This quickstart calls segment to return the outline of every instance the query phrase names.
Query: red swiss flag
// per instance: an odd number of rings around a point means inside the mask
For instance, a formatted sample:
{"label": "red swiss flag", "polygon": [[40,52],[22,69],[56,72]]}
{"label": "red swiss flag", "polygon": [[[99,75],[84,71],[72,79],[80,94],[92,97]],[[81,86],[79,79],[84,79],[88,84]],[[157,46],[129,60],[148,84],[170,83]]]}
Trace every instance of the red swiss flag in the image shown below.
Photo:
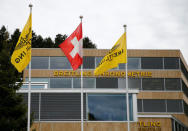
{"label": "red swiss flag", "polygon": [[78,27],[76,29],[64,42],[59,45],[59,46],[64,53],[67,57],[73,69],[74,70],[75,70],[81,65],[83,60],[82,61],[82,56],[81,52],[82,48],[82,23],[80,23]]}

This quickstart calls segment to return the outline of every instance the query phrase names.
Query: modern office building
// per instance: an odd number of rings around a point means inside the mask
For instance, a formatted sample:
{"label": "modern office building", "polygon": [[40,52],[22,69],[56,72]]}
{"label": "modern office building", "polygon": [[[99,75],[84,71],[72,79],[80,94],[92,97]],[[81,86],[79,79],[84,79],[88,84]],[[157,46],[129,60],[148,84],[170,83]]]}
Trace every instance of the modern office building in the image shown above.
{"label": "modern office building", "polygon": [[[179,50],[128,50],[128,81],[129,93],[130,125],[130,131],[188,131],[188,67],[184,58]],[[34,122],[32,129],[34,128],[38,131],[80,131],[81,112],[80,75],[81,69],[73,71],[67,59],[61,50],[52,48],[42,49],[36,49],[32,49],[31,74],[32,78],[31,111],[34,112]],[[84,114],[84,131],[127,131],[127,122],[125,78],[125,64],[121,64],[116,68],[109,71],[99,76],[94,76],[93,72],[96,67],[109,50],[97,49],[84,49],[83,66]],[[18,93],[23,94],[26,104],[27,102],[28,70],[27,68],[24,72],[24,84]]]}

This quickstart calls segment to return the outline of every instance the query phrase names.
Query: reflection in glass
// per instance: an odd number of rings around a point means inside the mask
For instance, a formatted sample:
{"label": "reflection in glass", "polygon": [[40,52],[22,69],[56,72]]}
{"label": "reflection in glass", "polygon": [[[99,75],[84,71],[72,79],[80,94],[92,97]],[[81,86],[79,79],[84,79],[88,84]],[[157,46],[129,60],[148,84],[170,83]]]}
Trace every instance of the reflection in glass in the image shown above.
{"label": "reflection in glass", "polygon": [[145,90],[164,90],[164,79],[160,78],[143,78],[142,81],[142,89]]}
{"label": "reflection in glass", "polygon": [[167,69],[179,69],[179,58],[173,57],[175,58],[171,57],[169,58],[164,58],[164,68]]}
{"label": "reflection in glass", "polygon": [[142,69],[163,69],[163,58],[158,58],[148,57],[145,57],[141,58],[141,63]]}
{"label": "reflection in glass", "polygon": [[94,69],[95,67],[95,57],[89,56],[85,57],[87,56],[83,57],[83,69]]}
{"label": "reflection in glass", "polygon": [[128,58],[128,69],[140,69],[141,65],[140,58]]}
{"label": "reflection in glass", "polygon": [[50,88],[72,88],[71,85],[71,78],[50,78]]}
{"label": "reflection in glass", "polygon": [[[40,89],[44,88],[44,85],[31,85],[31,89]],[[28,85],[23,85],[22,84],[21,89],[28,89]]]}
{"label": "reflection in glass", "polygon": [[67,58],[68,57],[50,57],[50,69],[72,69],[70,63]]}
{"label": "reflection in glass", "polygon": [[[127,117],[126,110],[126,96],[123,94],[88,94],[88,119],[92,121],[125,121],[127,120],[126,115]],[[132,105],[131,103],[130,105],[130,120],[133,120],[133,112]],[[132,103],[132,95],[130,95],[130,102]]]}
{"label": "reflection in glass", "polygon": [[34,55],[31,59],[31,69],[48,69],[49,61],[49,57],[34,57]]}

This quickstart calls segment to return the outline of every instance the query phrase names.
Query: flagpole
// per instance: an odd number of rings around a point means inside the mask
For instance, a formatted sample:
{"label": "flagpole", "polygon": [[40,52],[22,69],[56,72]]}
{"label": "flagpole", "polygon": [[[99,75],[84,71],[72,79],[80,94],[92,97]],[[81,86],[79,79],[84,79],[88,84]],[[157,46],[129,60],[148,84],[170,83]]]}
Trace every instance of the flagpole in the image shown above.
{"label": "flagpole", "polygon": [[[82,62],[81,69],[81,131],[84,131],[84,128],[83,123],[84,125],[83,118],[83,64]],[[83,59],[83,40],[82,38],[81,47],[81,56]],[[82,22],[83,16],[80,16],[81,24]],[[82,32],[82,34],[83,34],[83,33]]]}
{"label": "flagpole", "polygon": [[[27,127],[27,131],[30,131],[30,108],[31,104],[30,106],[31,102],[31,62],[30,60],[29,67],[29,80],[28,93],[28,118]],[[32,9],[33,5],[31,4],[29,4],[30,10],[30,15],[32,13]],[[31,43],[32,45],[32,41],[31,39]]]}
{"label": "flagpole", "polygon": [[[129,91],[128,86],[128,77],[127,64],[128,60],[127,57],[128,59],[127,54],[127,41],[126,43],[126,59],[127,61],[125,67],[126,65],[125,69],[126,75],[126,96],[127,110],[127,131],[130,131],[130,124],[129,111],[129,94],[128,89]],[[124,25],[123,24],[124,30],[125,34],[126,32],[126,27],[128,26]]]}

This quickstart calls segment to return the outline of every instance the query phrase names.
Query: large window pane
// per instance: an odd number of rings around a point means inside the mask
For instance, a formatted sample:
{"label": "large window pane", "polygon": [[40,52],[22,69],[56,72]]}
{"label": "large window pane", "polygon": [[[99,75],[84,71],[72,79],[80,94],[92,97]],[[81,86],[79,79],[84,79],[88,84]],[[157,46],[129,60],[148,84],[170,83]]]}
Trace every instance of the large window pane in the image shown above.
{"label": "large window pane", "polygon": [[83,88],[95,88],[96,83],[95,78],[83,78]]}
{"label": "large window pane", "polygon": [[172,58],[164,58],[164,68],[167,69],[179,69],[179,58],[174,58],[170,57]]}
{"label": "large window pane", "polygon": [[182,100],[167,100],[167,112],[183,112]]}
{"label": "large window pane", "polygon": [[188,72],[185,66],[181,60],[181,69],[183,73],[187,80],[188,80]]}
{"label": "large window pane", "polygon": [[81,88],[81,79],[79,78],[73,78],[73,88]]}
{"label": "large window pane", "polygon": [[50,88],[72,88],[71,84],[72,85],[71,79],[72,80],[71,78],[70,78],[50,78]]}
{"label": "large window pane", "polygon": [[164,90],[164,79],[160,78],[143,78],[142,81],[142,89],[145,90]]}
{"label": "large window pane", "polygon": [[[48,121],[71,121],[80,120],[81,116],[81,112],[80,99],[80,93],[42,93],[41,96],[41,116],[41,120]],[[84,119],[86,119],[86,108],[85,94],[84,97]]]}
{"label": "large window pane", "polygon": [[180,79],[176,78],[178,79],[175,78],[171,78],[173,79],[165,79],[165,86],[166,90],[181,90],[181,86]]}
{"label": "large window pane", "polygon": [[[37,93],[31,93],[31,112],[34,112],[34,120],[39,120],[39,95],[41,94]],[[22,95],[23,101],[23,103],[27,105],[28,103],[28,93],[20,93],[17,95]]]}
{"label": "large window pane", "polygon": [[87,56],[88,57],[83,57],[83,68],[86,69],[94,69],[95,67],[95,57]]}
{"label": "large window pane", "polygon": [[[124,94],[88,94],[88,119],[92,121],[123,121],[127,120],[126,115],[126,98]],[[130,117],[132,121],[133,117],[132,109],[131,108],[132,106],[130,105]],[[132,104],[132,97],[130,100]]]}
{"label": "large window pane", "polygon": [[95,57],[96,61],[95,59],[95,63],[96,67],[97,67],[103,58],[104,57]]}
{"label": "large window pane", "polygon": [[182,79],[182,89],[185,95],[188,97],[188,88]]}
{"label": "large window pane", "polygon": [[96,78],[96,88],[118,88],[118,78]]}
{"label": "large window pane", "polygon": [[141,90],[141,79],[134,78],[130,79],[132,78],[128,79],[128,86],[130,89],[134,89]]}
{"label": "large window pane", "polygon": [[[31,82],[49,82],[49,78],[31,78]],[[28,82],[28,78],[25,78],[25,82]]]}
{"label": "large window pane", "polygon": [[141,65],[142,69],[163,69],[163,58],[157,58],[149,57],[147,58],[141,58]]}
{"label": "large window pane", "polygon": [[137,99],[137,106],[138,112],[143,112],[143,111],[142,108],[143,110],[142,103],[142,99]]}
{"label": "large window pane", "polygon": [[166,107],[165,100],[150,99],[143,99],[143,104],[144,112],[166,112]]}
{"label": "large window pane", "polygon": [[141,65],[140,60],[140,58],[128,58],[128,69],[140,69]]}
{"label": "large window pane", "polygon": [[66,57],[50,57],[50,69],[72,69],[70,63]]}
{"label": "large window pane", "polygon": [[49,57],[32,57],[31,62],[31,68],[34,69],[48,69],[49,65]]}

